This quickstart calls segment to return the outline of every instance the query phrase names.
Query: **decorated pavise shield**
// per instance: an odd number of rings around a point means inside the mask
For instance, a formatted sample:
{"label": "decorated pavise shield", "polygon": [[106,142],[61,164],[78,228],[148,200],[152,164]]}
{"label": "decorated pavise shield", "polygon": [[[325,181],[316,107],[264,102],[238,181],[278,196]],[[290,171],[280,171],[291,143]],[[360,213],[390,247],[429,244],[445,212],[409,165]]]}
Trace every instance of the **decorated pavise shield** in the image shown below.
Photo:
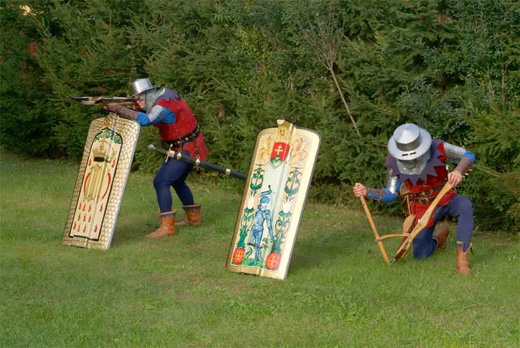
{"label": "decorated pavise shield", "polygon": [[138,122],[122,118],[111,112],[105,117],[94,120],[90,126],[72,198],[68,216],[62,239],[64,245],[71,245],[81,247],[99,249],[108,249],[112,240],[119,211],[134,155],[139,135],[140,129]]}
{"label": "decorated pavise shield", "polygon": [[306,199],[319,150],[321,138],[318,132],[297,127],[286,120],[278,119],[278,126],[261,131],[258,136],[244,193],[227,261],[227,269],[234,272],[239,272],[280,279],[286,278]]}

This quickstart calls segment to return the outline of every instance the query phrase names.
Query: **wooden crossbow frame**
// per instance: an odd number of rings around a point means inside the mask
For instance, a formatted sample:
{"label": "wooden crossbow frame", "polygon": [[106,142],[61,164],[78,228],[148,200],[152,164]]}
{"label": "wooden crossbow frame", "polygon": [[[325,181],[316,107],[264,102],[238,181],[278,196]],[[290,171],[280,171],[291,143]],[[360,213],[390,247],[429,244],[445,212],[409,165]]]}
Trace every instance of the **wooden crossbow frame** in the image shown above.
{"label": "wooden crossbow frame", "polygon": [[[390,234],[382,236],[378,233],[371,214],[369,210],[364,197],[362,196],[359,197],[374,235],[376,243],[377,243],[385,261],[388,265],[395,264],[397,260],[403,258],[412,246],[412,243],[415,238],[427,225],[438,204],[445,194],[449,192],[453,187],[448,181],[446,183],[439,193],[430,205],[422,217],[421,217],[414,226],[416,215],[409,215],[405,220],[403,224],[403,233]],[[392,259],[390,260],[382,241],[389,238],[393,238],[401,236],[402,240]]]}

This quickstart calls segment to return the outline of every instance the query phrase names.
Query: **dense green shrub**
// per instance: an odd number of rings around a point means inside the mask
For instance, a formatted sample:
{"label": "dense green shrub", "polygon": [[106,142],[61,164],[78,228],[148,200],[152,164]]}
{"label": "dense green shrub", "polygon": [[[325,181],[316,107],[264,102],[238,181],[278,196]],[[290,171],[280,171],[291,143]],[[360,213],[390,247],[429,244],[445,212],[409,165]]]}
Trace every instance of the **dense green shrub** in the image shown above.
{"label": "dense green shrub", "polygon": [[[464,0],[412,1],[356,0],[343,1],[247,0],[173,2],[169,0],[124,1],[118,0],[66,1],[2,1],[1,98],[2,122],[0,132],[2,146],[22,152],[29,143],[32,154],[80,157],[89,122],[100,115],[100,110],[66,102],[67,95],[127,95],[129,82],[138,77],[149,76],[154,82],[177,89],[194,109],[209,144],[212,160],[246,172],[259,129],[275,125],[275,118],[284,117],[300,126],[317,130],[322,134],[322,148],[316,169],[314,197],[327,201],[349,201],[351,184],[358,181],[377,188],[383,185],[386,142],[395,127],[405,122],[413,122],[428,129],[434,137],[467,147],[477,155],[478,162],[470,179],[462,184],[461,191],[473,199],[478,224],[483,228],[497,228],[518,232],[520,224],[519,179],[519,39],[516,33],[520,20],[518,5],[504,0]],[[143,128],[133,167],[141,171],[153,171],[159,162],[144,149],[157,136]],[[35,54],[28,54],[27,47],[34,41],[38,48]],[[32,7],[29,15],[21,10],[22,3]]]}
{"label": "dense green shrub", "polygon": [[52,91],[45,86],[40,80],[45,73],[34,58],[39,46],[39,34],[32,18],[20,7],[11,5],[4,1],[0,1],[1,10],[0,15],[0,24],[2,28],[0,51],[0,113],[1,117],[0,128],[0,141],[3,146],[12,150],[32,155],[55,155],[58,150],[58,144],[54,139],[54,127],[56,123],[54,112],[48,108],[47,98]]}

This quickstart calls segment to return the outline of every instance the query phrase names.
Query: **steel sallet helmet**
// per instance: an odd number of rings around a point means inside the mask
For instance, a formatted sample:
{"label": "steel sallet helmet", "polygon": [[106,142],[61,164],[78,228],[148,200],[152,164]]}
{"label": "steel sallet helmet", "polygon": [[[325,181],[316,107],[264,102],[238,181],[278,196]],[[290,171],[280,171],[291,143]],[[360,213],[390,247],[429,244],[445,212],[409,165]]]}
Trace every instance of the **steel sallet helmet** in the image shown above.
{"label": "steel sallet helmet", "polygon": [[137,79],[131,84],[132,96],[133,97],[137,95],[155,88],[152,84],[149,78],[139,78],[141,79]]}
{"label": "steel sallet helmet", "polygon": [[393,136],[389,139],[387,147],[390,154],[397,160],[397,164],[401,172],[407,174],[417,174],[421,173],[430,157],[430,149],[432,141],[431,135],[426,130],[421,128],[414,124],[404,124],[395,129]]}
{"label": "steel sallet helmet", "polygon": [[132,93],[133,93],[132,98],[139,94],[145,101],[144,111],[149,112],[153,106],[153,105],[157,98],[165,93],[165,88],[158,87],[154,87],[151,82],[149,78],[142,78],[134,81],[131,85]]}

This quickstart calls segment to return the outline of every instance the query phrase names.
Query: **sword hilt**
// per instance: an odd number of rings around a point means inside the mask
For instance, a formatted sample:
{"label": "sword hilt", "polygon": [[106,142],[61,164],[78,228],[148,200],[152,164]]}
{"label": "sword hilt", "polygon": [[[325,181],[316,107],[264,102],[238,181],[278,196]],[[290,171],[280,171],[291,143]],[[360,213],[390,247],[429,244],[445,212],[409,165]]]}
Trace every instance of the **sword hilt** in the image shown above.
{"label": "sword hilt", "polygon": [[157,148],[152,144],[150,144],[147,146],[148,150],[152,151],[156,151],[158,152],[166,155],[165,162],[164,160],[165,164],[169,159],[170,157],[174,157],[170,155],[170,151],[165,150],[163,149]]}

